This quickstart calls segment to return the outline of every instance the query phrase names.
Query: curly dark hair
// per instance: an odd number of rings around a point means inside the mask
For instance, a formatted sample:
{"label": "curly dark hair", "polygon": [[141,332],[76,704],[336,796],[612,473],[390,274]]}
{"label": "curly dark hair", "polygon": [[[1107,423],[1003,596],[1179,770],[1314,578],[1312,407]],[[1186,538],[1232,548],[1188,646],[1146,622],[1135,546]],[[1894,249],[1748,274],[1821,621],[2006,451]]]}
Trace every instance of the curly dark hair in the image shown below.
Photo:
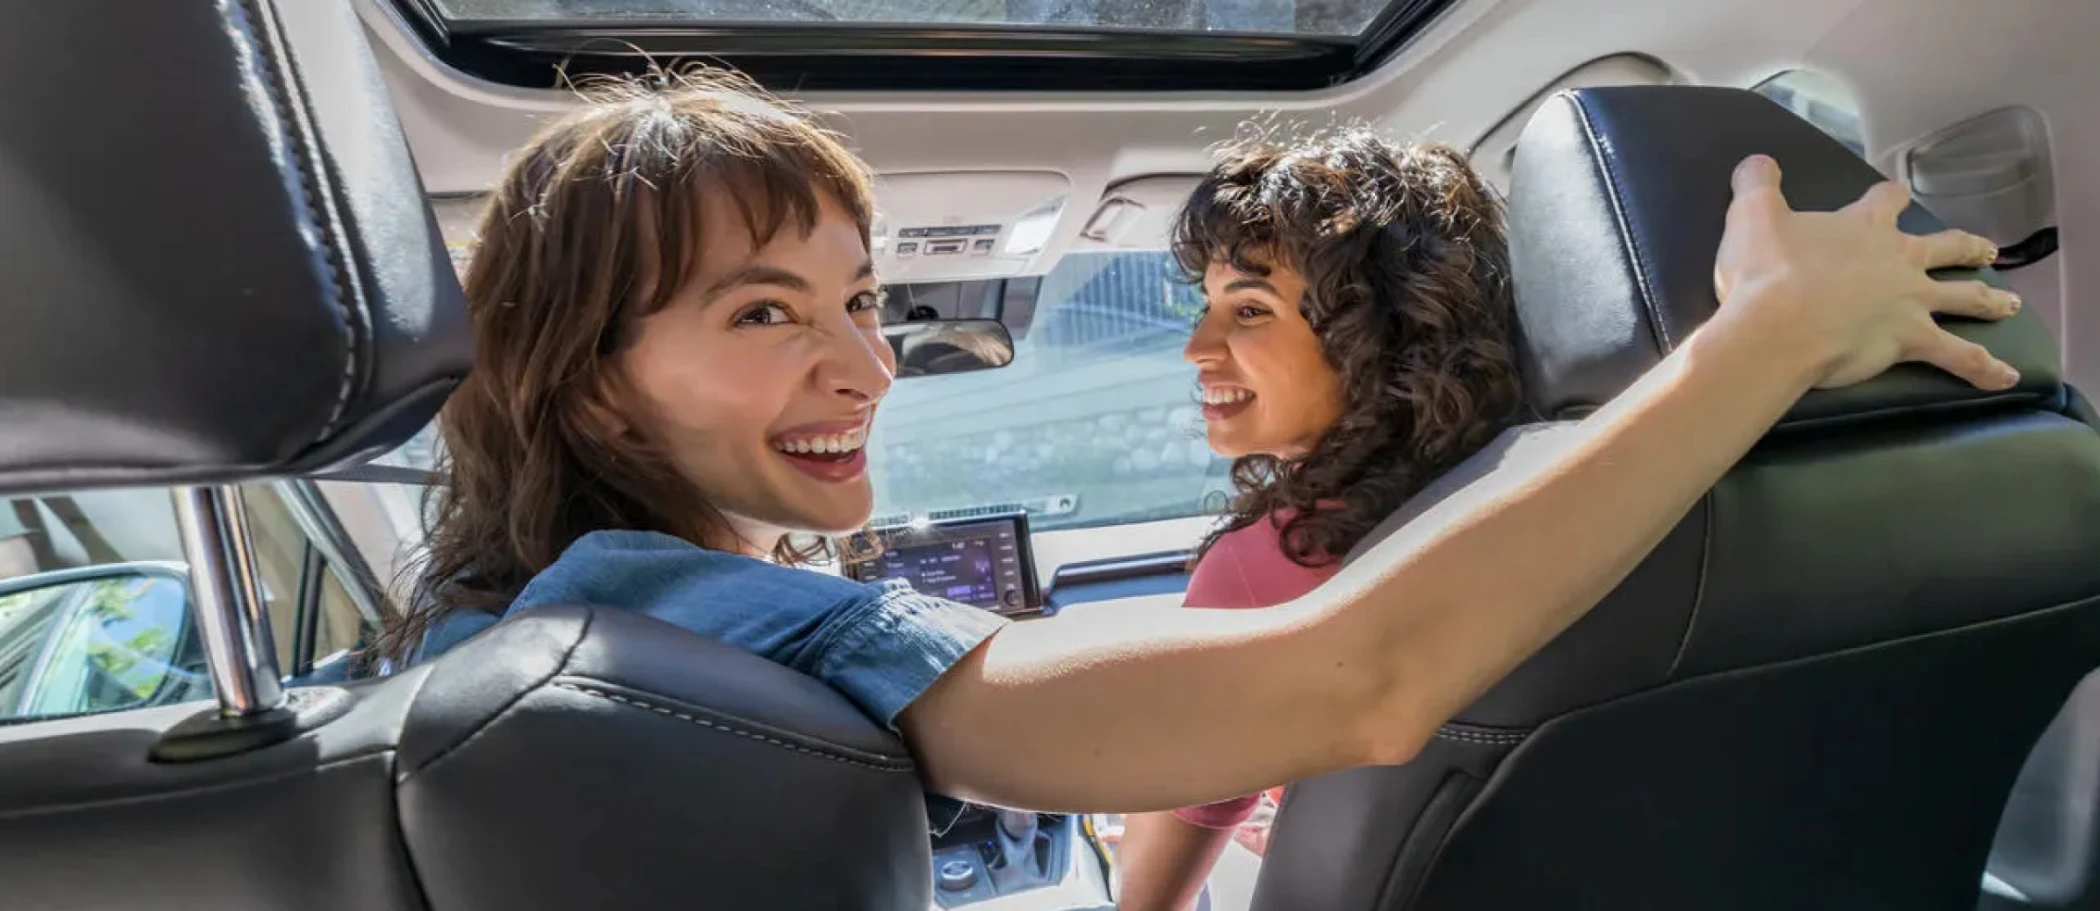
{"label": "curly dark hair", "polygon": [[1330,564],[1349,551],[1406,499],[1522,418],[1524,407],[1514,349],[1509,257],[1501,201],[1458,150],[1435,142],[1395,144],[1359,127],[1285,145],[1262,139],[1242,139],[1224,148],[1176,221],[1172,246],[1178,265],[1197,283],[1215,261],[1261,276],[1278,266],[1300,273],[1307,284],[1299,307],[1318,338],[1325,361],[1342,378],[1343,414],[1301,458],[1253,454],[1235,460],[1231,475],[1237,494],[1225,520],[1201,545],[1199,558],[1224,535],[1276,515],[1286,557],[1307,567]]}

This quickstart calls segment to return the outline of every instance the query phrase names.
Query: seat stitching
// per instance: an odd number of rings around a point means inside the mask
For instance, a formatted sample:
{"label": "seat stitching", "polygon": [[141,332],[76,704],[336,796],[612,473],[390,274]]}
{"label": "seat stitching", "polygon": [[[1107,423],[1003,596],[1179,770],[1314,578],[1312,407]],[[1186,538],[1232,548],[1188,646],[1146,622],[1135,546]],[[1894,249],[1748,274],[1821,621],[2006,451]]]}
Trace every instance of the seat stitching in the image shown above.
{"label": "seat stitching", "polygon": [[555,682],[553,686],[649,711],[716,731],[756,741],[795,752],[883,772],[908,772],[912,770],[910,764],[885,765],[788,742],[780,739],[702,718],[658,704],[568,682]]}
{"label": "seat stitching", "polygon": [[1446,725],[1437,730],[1433,736],[1439,739],[1486,745],[1513,745],[1523,742],[1531,733],[1527,731],[1501,732],[1485,732],[1462,730]]}
{"label": "seat stitching", "polygon": [[1573,106],[1605,180],[1608,198],[1619,230],[1623,248],[1631,264],[1650,323],[1665,354],[1675,349],[1675,343],[1656,300],[1645,260],[1625,209],[1614,160],[1609,143],[1597,134],[1584,102],[1578,94],[1570,92],[1568,96]]}
{"label": "seat stitching", "polygon": [[331,297],[344,323],[345,361],[334,404],[313,443],[319,445],[336,432],[347,415],[359,372],[358,341],[366,326],[361,285],[336,242],[350,243],[326,181],[317,171],[325,168],[315,147],[318,140],[311,133],[317,131],[296,67],[286,50],[289,40],[268,3],[246,0],[237,7],[250,29],[243,35],[251,40],[263,89],[277,115],[275,125],[285,146],[285,156],[297,174],[301,198],[294,203],[309,224],[335,293]]}

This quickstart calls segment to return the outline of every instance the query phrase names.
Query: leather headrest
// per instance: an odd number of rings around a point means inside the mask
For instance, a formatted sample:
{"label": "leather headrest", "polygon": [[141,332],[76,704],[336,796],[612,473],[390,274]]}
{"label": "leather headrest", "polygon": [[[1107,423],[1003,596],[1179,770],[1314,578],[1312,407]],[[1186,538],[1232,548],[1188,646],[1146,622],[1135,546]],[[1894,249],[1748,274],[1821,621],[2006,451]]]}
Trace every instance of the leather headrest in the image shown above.
{"label": "leather headrest", "polygon": [[[1783,192],[1795,210],[1837,210],[1857,199],[1883,176],[1841,144],[1770,100],[1744,90],[1707,87],[1647,86],[1586,89],[1561,94],[1542,106],[1519,139],[1510,201],[1511,247],[1523,367],[1535,407],[1547,418],[1577,417],[1616,396],[1702,324],[1716,309],[1713,272],[1736,164],[1751,154],[1767,153],[1781,164]],[[1905,365],[1867,384],[1809,394],[1781,423],[1792,426],[1991,402],[2054,401],[2062,390],[2057,348],[2041,318],[2028,307],[2011,320],[1994,324],[1956,319],[1945,324],[1957,334],[1985,346],[2021,372],[2022,382],[2008,393],[1982,393],[1929,366]],[[1901,228],[1915,235],[1943,230],[1944,224],[1915,204],[1901,217]],[[1948,270],[1941,279],[1976,278],[1976,271]],[[2002,285],[1993,271],[1983,271],[1985,280]]]}
{"label": "leather headrest", "polygon": [[228,0],[224,2],[38,3],[17,9],[0,32],[0,81],[12,87],[0,109],[0,407],[0,493],[94,486],[222,482],[336,466],[395,447],[428,422],[471,363],[471,339],[461,295],[360,23],[346,0]]}

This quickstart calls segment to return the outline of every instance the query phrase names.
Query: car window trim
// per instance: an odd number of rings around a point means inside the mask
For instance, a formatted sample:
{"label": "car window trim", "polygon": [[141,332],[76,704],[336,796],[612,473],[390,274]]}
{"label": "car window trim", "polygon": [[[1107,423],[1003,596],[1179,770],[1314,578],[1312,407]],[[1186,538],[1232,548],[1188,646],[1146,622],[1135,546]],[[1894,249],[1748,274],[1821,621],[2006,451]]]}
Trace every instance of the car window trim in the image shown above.
{"label": "car window trim", "polygon": [[438,59],[469,76],[511,86],[550,89],[596,75],[639,75],[697,60],[730,67],[777,91],[1073,91],[1102,92],[1231,91],[1302,91],[1333,87],[1366,76],[1386,62],[1457,0],[1391,0],[1357,36],[1181,31],[1014,25],[833,23],[730,23],[637,21],[597,18],[449,21],[429,0],[394,0],[398,21]]}

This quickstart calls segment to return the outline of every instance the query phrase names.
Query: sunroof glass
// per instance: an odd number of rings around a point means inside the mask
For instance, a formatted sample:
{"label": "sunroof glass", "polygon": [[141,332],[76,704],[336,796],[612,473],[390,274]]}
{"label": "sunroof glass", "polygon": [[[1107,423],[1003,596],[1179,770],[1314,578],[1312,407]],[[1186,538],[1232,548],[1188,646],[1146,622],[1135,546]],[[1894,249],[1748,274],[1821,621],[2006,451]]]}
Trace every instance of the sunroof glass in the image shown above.
{"label": "sunroof glass", "polygon": [[595,20],[626,25],[688,23],[767,25],[1013,26],[1128,31],[1251,33],[1296,36],[1359,37],[1386,6],[1385,0],[436,0],[445,18],[456,23],[518,23]]}

